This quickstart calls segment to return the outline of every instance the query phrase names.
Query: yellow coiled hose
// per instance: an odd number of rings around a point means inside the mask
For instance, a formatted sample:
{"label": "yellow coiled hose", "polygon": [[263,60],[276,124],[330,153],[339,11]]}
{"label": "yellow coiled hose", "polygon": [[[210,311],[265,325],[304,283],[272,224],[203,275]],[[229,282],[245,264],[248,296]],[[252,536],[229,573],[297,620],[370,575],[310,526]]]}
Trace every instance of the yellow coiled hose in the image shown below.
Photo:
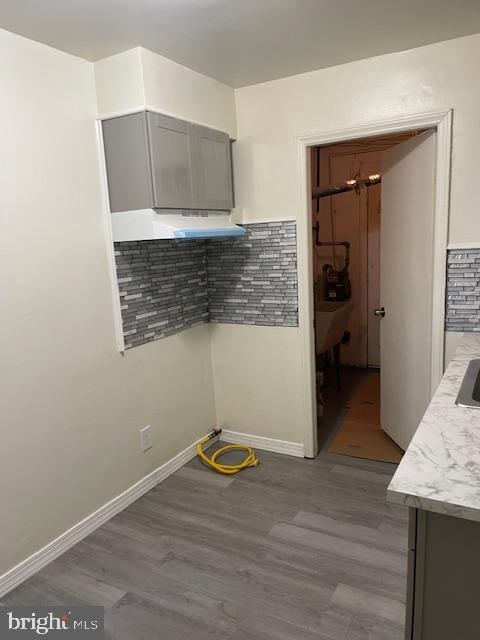
{"label": "yellow coiled hose", "polygon": [[[218,449],[209,457],[203,450],[203,446],[213,438],[220,434],[221,429],[216,429],[210,434],[198,443],[197,448],[198,456],[211,468],[220,473],[228,475],[236,474],[243,469],[259,465],[260,462],[255,453],[251,448],[245,445],[229,444]],[[247,454],[244,460],[238,464],[234,465],[222,464],[216,461],[220,456],[232,450],[245,450]]]}

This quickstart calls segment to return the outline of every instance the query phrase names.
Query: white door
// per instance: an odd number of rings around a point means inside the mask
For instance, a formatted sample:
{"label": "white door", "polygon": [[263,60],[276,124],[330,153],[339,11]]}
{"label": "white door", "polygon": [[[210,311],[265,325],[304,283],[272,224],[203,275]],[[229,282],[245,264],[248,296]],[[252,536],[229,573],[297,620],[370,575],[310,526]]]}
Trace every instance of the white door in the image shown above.
{"label": "white door", "polygon": [[384,430],[402,449],[406,449],[421,419],[430,399],[432,307],[434,204],[436,132],[429,131],[386,150],[382,162],[382,181],[380,285],[380,304],[385,310],[385,315],[381,320],[381,423]]}

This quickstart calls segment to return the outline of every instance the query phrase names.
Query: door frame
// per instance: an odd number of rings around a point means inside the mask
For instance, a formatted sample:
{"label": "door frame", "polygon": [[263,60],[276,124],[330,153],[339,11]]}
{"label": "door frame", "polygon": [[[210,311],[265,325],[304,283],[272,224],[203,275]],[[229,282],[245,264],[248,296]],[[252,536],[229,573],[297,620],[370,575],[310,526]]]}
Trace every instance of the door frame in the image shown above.
{"label": "door frame", "polygon": [[436,130],[435,202],[434,223],[432,321],[430,393],[433,394],[443,374],[446,273],[445,263],[448,238],[452,120],[453,109],[445,109],[387,119],[336,130],[327,130],[297,137],[297,192],[298,204],[297,227],[297,253],[299,312],[299,324],[301,332],[304,406],[307,425],[304,444],[306,457],[314,457],[318,450],[315,356],[314,341],[312,233],[311,210],[311,183],[309,149],[314,146],[333,144],[350,140],[428,128]]}

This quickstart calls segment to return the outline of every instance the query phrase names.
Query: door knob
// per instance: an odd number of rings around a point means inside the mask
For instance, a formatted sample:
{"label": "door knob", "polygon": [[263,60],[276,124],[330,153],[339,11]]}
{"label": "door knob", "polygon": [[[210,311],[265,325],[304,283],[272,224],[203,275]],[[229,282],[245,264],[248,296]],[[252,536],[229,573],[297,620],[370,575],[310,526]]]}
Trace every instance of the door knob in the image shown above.
{"label": "door knob", "polygon": [[377,317],[381,317],[382,319],[385,315],[385,308],[383,307],[381,307],[374,310],[374,315]]}

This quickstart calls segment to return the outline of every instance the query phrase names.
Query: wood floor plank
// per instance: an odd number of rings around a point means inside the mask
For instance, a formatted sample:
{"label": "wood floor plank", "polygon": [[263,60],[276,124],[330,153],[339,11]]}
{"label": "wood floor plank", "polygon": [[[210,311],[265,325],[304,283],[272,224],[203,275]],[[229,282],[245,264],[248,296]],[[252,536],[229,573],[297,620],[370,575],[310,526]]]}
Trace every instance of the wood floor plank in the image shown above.
{"label": "wood floor plank", "polygon": [[351,479],[355,479],[373,482],[380,485],[385,488],[390,484],[391,477],[385,474],[374,471],[363,469],[357,469],[340,464],[336,464],[331,470],[331,473],[344,475]]}
{"label": "wood floor plank", "polygon": [[345,462],[334,454],[321,454],[314,460],[303,460],[266,452],[259,452],[262,464],[232,477],[217,475],[196,458],[4,598],[0,604],[99,604],[106,607],[106,638],[118,640],[170,640],[211,638],[270,640],[398,640],[400,613],[405,597],[406,508],[386,503],[385,489],[395,467],[352,458]]}
{"label": "wood floor plank", "polygon": [[380,522],[378,529],[385,535],[392,536],[400,540],[404,540],[405,548],[408,544],[408,531],[407,527],[398,527],[398,521],[387,516]]}
{"label": "wood floor plank", "polygon": [[[250,492],[247,496],[242,489],[243,485],[239,485],[237,490],[230,489],[219,492],[215,495],[205,492],[199,492],[195,497],[195,503],[200,506],[215,509],[217,513],[233,516],[237,519],[253,519],[266,521],[271,517],[274,521],[292,519],[298,510],[298,504],[288,504],[281,500],[266,500],[264,495],[257,489],[257,494]],[[162,504],[175,504],[181,507],[189,508],[192,503],[192,493],[188,484],[177,483],[174,487],[162,488],[157,495]],[[381,521],[385,518],[382,516]]]}
{"label": "wood floor plank", "polygon": [[352,623],[345,640],[405,640],[405,636],[404,629],[389,623],[374,615],[361,615],[359,614],[354,616]]}
{"label": "wood floor plank", "polygon": [[231,484],[234,480],[234,476],[228,475],[222,475],[220,474],[187,467],[183,467],[176,472],[177,476],[181,478],[186,478],[186,479],[196,483],[200,483],[200,485],[207,484],[217,487],[225,488]]}
{"label": "wood floor plank", "polygon": [[[390,527],[386,530],[386,526],[384,520],[379,524],[379,528],[375,528],[343,521],[336,518],[332,518],[316,513],[312,513],[300,510],[294,518],[294,523],[303,528],[307,528],[321,531],[338,537],[371,544],[375,545],[379,548],[396,550],[402,552],[407,552],[407,541],[406,536],[397,531],[398,527]],[[389,536],[384,535],[388,531]],[[383,523],[384,528],[381,528]]]}
{"label": "wood floor plank", "polygon": [[3,598],[1,603],[11,606],[18,606],[27,604],[37,606],[45,605],[58,606],[67,605],[111,607],[125,595],[125,590],[112,585],[98,577],[93,577],[83,573],[66,571],[57,561],[47,567],[38,574]]}
{"label": "wood floor plank", "polygon": [[164,592],[157,598],[130,592],[118,603],[107,612],[105,617],[106,637],[118,640],[184,640],[188,638],[203,640],[210,638],[223,638],[234,633],[237,627],[237,620],[234,610],[223,606],[224,603],[188,592],[177,596],[166,604]]}
{"label": "wood floor plank", "polygon": [[359,562],[366,565],[385,569],[392,572],[405,573],[405,556],[397,552],[381,550],[377,549],[375,545],[368,545],[357,542],[342,539],[286,523],[278,523],[272,528],[271,535],[279,537],[292,543],[302,545],[314,550],[333,555],[342,555],[350,560]]}
{"label": "wood floor plank", "polygon": [[228,528],[220,526],[215,526],[215,521],[213,517],[208,526],[190,526],[170,515],[163,518],[161,514],[142,510],[134,511],[130,510],[127,515],[118,514],[117,518],[123,522],[131,523],[134,516],[136,526],[144,532],[148,532],[163,540],[172,539],[181,540],[195,547],[210,549],[216,549],[240,556],[246,560],[257,561],[264,556],[269,543],[265,533],[259,530],[253,531],[248,529],[243,531],[241,521],[238,522],[236,528],[231,522]]}
{"label": "wood floor plank", "polygon": [[[289,624],[282,620],[259,612],[254,612],[241,624],[237,632],[232,636],[231,640],[330,640],[334,636],[321,634],[315,631],[294,625]],[[331,631],[328,627],[326,624],[326,628]],[[335,628],[333,633],[337,632]]]}
{"label": "wood floor plank", "polygon": [[390,503],[386,503],[385,494],[375,493],[371,492],[367,489],[361,493],[353,492],[338,486],[320,488],[315,494],[310,496],[309,502],[314,506],[314,510],[328,515],[331,503],[335,503],[337,509],[343,509],[346,514],[357,512],[362,512],[371,516],[374,515],[379,516],[383,519],[388,517],[391,521],[396,521],[400,528],[406,528],[408,519],[406,513],[408,511],[404,506]]}
{"label": "wood floor plank", "polygon": [[271,568],[288,575],[300,576],[306,581],[322,581],[326,587],[330,587],[333,592],[339,583],[343,582],[405,602],[406,581],[404,575],[397,572],[388,571],[384,568],[377,568],[350,560],[340,553],[336,555],[319,552],[312,553],[310,548],[292,544],[278,539],[272,539],[272,545],[264,560]]}
{"label": "wood floor plank", "polygon": [[320,463],[327,463],[332,465],[337,464],[344,466],[350,466],[355,469],[360,469],[371,470],[379,473],[383,473],[391,477],[394,473],[397,466],[395,463],[372,460],[364,458],[357,458],[322,450],[313,461],[317,464]]}
{"label": "wood floor plank", "polygon": [[374,615],[377,617],[385,619],[401,628],[404,623],[405,617],[405,604],[386,597],[344,584],[339,584],[332,598],[332,602],[336,605],[345,609],[364,614]]}

